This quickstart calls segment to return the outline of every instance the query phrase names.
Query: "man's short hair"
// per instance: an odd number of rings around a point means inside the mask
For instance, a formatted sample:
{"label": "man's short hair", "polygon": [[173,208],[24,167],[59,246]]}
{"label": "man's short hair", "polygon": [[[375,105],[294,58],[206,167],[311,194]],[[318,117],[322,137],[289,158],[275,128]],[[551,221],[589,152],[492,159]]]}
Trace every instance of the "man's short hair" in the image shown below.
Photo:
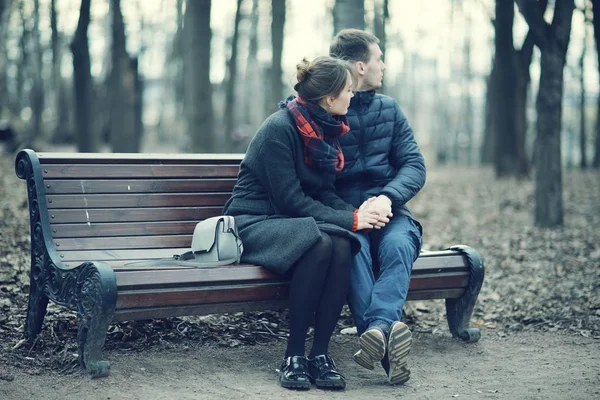
{"label": "man's short hair", "polygon": [[379,43],[379,39],[372,34],[358,29],[343,29],[337,33],[330,46],[330,56],[353,62],[359,61],[368,62],[370,57],[369,45]]}

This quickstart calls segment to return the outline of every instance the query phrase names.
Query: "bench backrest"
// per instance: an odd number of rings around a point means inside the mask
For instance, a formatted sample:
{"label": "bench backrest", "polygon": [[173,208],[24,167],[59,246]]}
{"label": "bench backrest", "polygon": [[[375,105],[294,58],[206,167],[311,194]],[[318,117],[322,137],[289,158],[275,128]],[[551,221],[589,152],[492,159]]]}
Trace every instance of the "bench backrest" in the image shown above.
{"label": "bench backrest", "polygon": [[104,156],[81,154],[37,153],[42,173],[45,196],[37,195],[40,200],[45,199],[54,245],[62,261],[69,266],[87,260],[107,261],[114,260],[132,260],[167,257],[189,250],[192,233],[197,222],[206,218],[221,214],[223,206],[231,194],[243,155],[160,155],[160,159],[152,154],[108,154]]}

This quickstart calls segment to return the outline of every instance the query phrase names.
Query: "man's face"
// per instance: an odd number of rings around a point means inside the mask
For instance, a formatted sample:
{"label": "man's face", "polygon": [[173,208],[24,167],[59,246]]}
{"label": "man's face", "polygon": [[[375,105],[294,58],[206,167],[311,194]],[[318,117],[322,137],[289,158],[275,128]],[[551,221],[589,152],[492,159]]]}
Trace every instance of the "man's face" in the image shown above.
{"label": "man's face", "polygon": [[369,45],[369,60],[365,64],[363,61],[363,75],[362,84],[360,89],[366,91],[366,90],[377,89],[382,86],[383,73],[387,68],[382,59],[383,54],[378,44],[374,43]]}

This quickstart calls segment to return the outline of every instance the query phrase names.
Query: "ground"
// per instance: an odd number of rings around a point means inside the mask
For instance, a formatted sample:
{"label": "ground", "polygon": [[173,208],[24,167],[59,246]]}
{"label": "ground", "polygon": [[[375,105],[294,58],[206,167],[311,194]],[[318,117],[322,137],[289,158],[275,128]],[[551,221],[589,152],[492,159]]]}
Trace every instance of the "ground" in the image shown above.
{"label": "ground", "polygon": [[405,386],[388,387],[381,370],[370,372],[353,363],[351,356],[357,348],[357,336],[340,334],[352,325],[352,318],[344,311],[330,350],[349,383],[344,393],[328,393],[314,389],[306,393],[289,392],[278,387],[275,370],[283,352],[287,327],[285,312],[256,313],[119,323],[110,326],[104,355],[113,365],[111,377],[95,380],[82,376],[77,366],[76,323],[75,313],[51,304],[42,332],[33,343],[24,342],[23,335],[29,279],[29,225],[24,183],[15,178],[11,159],[0,159],[0,377],[0,399],[22,399],[26,396],[44,399],[113,399],[312,398],[411,398],[434,399],[447,398],[600,399],[600,199],[600,173],[591,171],[565,170],[564,177],[565,227],[552,230],[533,227],[533,180],[496,180],[490,168],[429,168],[426,187],[409,205],[424,227],[424,248],[434,250],[461,243],[472,246],[485,258],[486,276],[471,323],[482,330],[481,342],[467,345],[449,337],[442,300],[410,302],[405,307],[405,319],[416,337],[410,359],[413,376]]}
{"label": "ground", "polygon": [[448,331],[437,334],[416,333],[410,362],[412,377],[404,386],[388,386],[382,369],[368,371],[354,363],[350,356],[356,347],[355,337],[336,335],[331,352],[348,380],[348,386],[344,392],[327,392],[313,388],[308,392],[293,392],[279,387],[277,382],[276,363],[283,350],[283,342],[230,348],[196,345],[179,346],[167,345],[140,352],[108,351],[106,355],[113,365],[111,377],[93,380],[78,373],[62,374],[55,371],[30,370],[26,367],[11,370],[14,380],[9,382],[0,380],[0,398],[7,400],[21,400],[27,396],[34,399],[62,400],[79,399],[283,399],[327,398],[338,399],[395,399],[399,398],[422,399],[600,399],[600,347],[594,339],[549,333],[524,332],[504,338],[484,333],[480,343],[464,344],[450,337]]}

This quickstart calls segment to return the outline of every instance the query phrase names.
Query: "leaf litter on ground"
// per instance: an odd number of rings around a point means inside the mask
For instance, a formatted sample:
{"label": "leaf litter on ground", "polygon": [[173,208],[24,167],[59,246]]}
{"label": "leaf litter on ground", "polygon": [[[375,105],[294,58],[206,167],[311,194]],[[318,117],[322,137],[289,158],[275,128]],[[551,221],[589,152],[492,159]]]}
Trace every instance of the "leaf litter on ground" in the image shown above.
{"label": "leaf litter on ground", "polygon": [[[600,172],[565,169],[563,186],[565,225],[559,229],[539,229],[533,226],[534,184],[531,180],[504,179],[496,180],[490,168],[468,168],[445,167],[429,170],[426,187],[408,204],[424,228],[423,248],[429,250],[443,249],[458,244],[470,245],[484,258],[486,276],[471,322],[487,335],[507,336],[523,330],[547,331],[600,339],[600,229]],[[4,158],[0,163],[0,334],[4,339],[0,351],[0,360],[36,375],[45,367],[71,374],[77,370],[77,320],[75,312],[50,303],[42,332],[35,340],[26,342],[23,335],[29,287],[30,245],[28,210],[25,184],[16,177],[12,163]],[[194,346],[209,343],[229,347],[286,340],[288,332],[287,311],[274,311],[187,317],[112,323],[108,330],[105,348],[126,351],[142,351],[151,347]],[[448,334],[443,300],[406,302],[404,319],[414,331],[423,334]],[[353,332],[353,321],[346,305],[336,331]]]}

